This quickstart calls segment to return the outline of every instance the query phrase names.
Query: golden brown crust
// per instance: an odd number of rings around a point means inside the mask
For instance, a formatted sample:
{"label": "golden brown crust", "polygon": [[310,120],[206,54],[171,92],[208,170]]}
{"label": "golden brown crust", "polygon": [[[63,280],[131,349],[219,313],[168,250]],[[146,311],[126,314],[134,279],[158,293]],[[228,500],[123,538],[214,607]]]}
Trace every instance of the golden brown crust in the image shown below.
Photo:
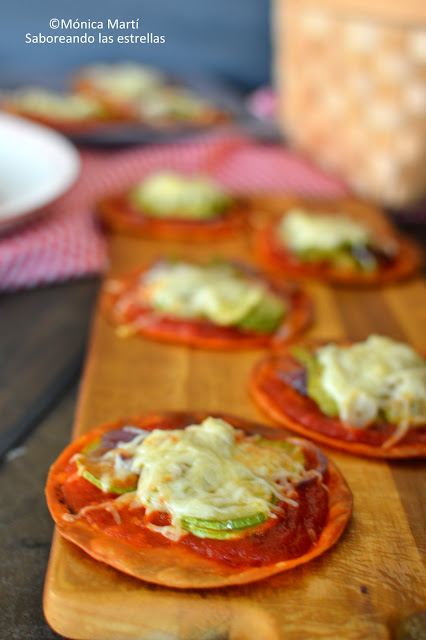
{"label": "golden brown crust", "polygon": [[[410,277],[419,271],[423,262],[422,250],[416,243],[399,233],[379,209],[371,205],[351,199],[317,200],[306,200],[299,197],[290,198],[277,195],[257,199],[255,203],[258,209],[270,214],[266,223],[258,217],[255,234],[255,251],[260,262],[265,269],[276,276],[283,275],[294,278],[321,279],[344,285],[380,285]],[[356,272],[337,268],[333,264],[325,262],[318,263],[302,261],[275,241],[275,231],[277,223],[284,213],[295,207],[300,207],[312,212],[335,214],[344,213],[355,220],[367,225],[379,241],[394,243],[398,250],[396,257],[373,272]]]}
{"label": "golden brown crust", "polygon": [[[280,369],[284,359],[287,372],[291,366],[290,350],[286,349],[279,354],[267,356],[255,365],[251,375],[249,386],[251,394],[257,404],[278,426],[283,427],[300,435],[326,445],[360,456],[390,459],[419,458],[426,457],[426,441],[424,436],[420,437],[420,430],[413,430],[410,438],[418,437],[417,441],[401,441],[389,447],[383,446],[383,437],[381,442],[370,442],[357,441],[356,436],[348,441],[325,432],[327,428],[327,423],[335,423],[342,432],[346,429],[337,418],[331,419],[324,415],[310,397],[304,397],[288,385],[279,374]],[[296,414],[304,411],[305,416],[299,420]],[[351,429],[353,435],[358,430]],[[311,347],[316,343],[310,342]],[[365,435],[364,430],[360,435]]]}
{"label": "golden brown crust", "polygon": [[[337,542],[344,530],[352,512],[352,495],[341,473],[333,463],[328,460],[326,483],[329,490],[329,509],[325,525],[318,540],[308,552],[296,558],[271,564],[266,566],[241,569],[233,568],[184,548],[170,547],[136,549],[123,539],[113,538],[93,529],[89,523],[78,519],[66,521],[62,516],[70,513],[60,498],[60,488],[66,477],[65,468],[71,456],[105,432],[122,427],[126,423],[136,424],[141,428],[153,428],[157,420],[167,418],[172,425],[176,421],[183,426],[199,421],[211,414],[205,412],[183,413],[165,412],[117,420],[90,431],[67,447],[50,469],[46,487],[46,495],[49,508],[61,534],[94,558],[135,577],[149,582],[176,588],[212,588],[253,582],[293,568],[309,561],[323,553]],[[235,426],[251,433],[259,433],[265,438],[277,439],[277,432],[255,423],[226,414],[213,414],[225,419]],[[322,454],[311,443],[289,439],[298,444],[322,458]]]}
{"label": "golden brown crust", "polygon": [[[287,306],[288,310],[281,324],[273,334],[262,334],[251,331],[245,331],[232,327],[222,327],[206,321],[202,321],[173,318],[156,313],[144,317],[144,322],[139,324],[132,332],[159,341],[176,344],[182,344],[193,347],[217,350],[236,350],[269,347],[279,347],[292,341],[296,336],[307,328],[312,321],[313,313],[311,298],[301,289],[290,283],[286,283],[272,289],[277,295],[281,296]],[[118,308],[117,303],[122,295],[127,293],[136,287],[141,274],[153,265],[145,268],[105,283],[100,300],[101,308],[110,321],[118,327],[132,324]]]}

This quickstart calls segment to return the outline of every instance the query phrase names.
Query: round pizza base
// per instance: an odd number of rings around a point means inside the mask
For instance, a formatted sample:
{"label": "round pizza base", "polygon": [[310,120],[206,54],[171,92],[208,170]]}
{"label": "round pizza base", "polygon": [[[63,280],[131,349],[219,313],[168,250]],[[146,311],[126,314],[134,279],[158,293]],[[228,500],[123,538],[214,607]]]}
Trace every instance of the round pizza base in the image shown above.
{"label": "round pizza base", "polygon": [[266,270],[275,275],[299,279],[319,279],[347,286],[369,285],[375,286],[408,278],[418,272],[422,265],[423,259],[421,250],[415,243],[400,234],[396,235],[399,252],[397,258],[386,268],[379,268],[373,272],[360,272],[338,269],[330,263],[303,262],[294,257],[288,252],[280,248],[274,239],[274,231],[276,222],[258,230],[255,236],[255,250],[260,263]]}
{"label": "round pizza base", "polygon": [[132,203],[129,196],[129,191],[118,195],[111,196],[99,202],[97,208],[99,217],[107,229],[124,234],[168,241],[208,242],[223,239],[242,231],[247,224],[250,210],[247,202],[242,199],[237,200],[234,205],[230,207],[224,215],[208,220],[193,220],[170,218],[156,218],[146,214]]}
{"label": "round pizza base", "polygon": [[[231,327],[221,327],[205,321],[193,321],[163,316],[158,313],[153,315],[153,320],[141,322],[139,326],[134,327],[130,324],[130,332],[158,341],[205,349],[230,351],[268,347],[279,347],[293,340],[298,334],[307,329],[312,320],[313,314],[312,302],[308,294],[291,283],[286,283],[274,288],[271,282],[271,289],[285,301],[290,307],[281,324],[273,334],[263,334],[239,330]],[[105,282],[100,301],[101,307],[109,320],[118,327],[127,325],[126,321],[121,321],[115,311],[116,305],[122,295],[134,287],[143,272],[149,269],[152,265],[131,274]]]}
{"label": "round pizza base", "polygon": [[[426,457],[426,442],[410,443],[399,442],[388,448],[378,445],[378,446],[362,442],[348,441],[334,437],[307,426],[296,420],[287,413],[277,398],[277,394],[272,394],[263,387],[266,376],[270,376],[270,372],[278,369],[277,360],[287,353],[283,352],[280,356],[268,356],[259,362],[253,369],[249,384],[251,394],[257,404],[276,424],[304,437],[318,442],[356,455],[370,457],[390,459],[419,458]],[[306,413],[313,414],[319,419],[324,416],[318,407],[312,408],[313,401],[308,398],[309,406]],[[290,387],[280,378],[279,383],[283,389]]]}
{"label": "round pizza base", "polygon": [[[187,549],[172,547],[153,547],[135,550],[131,544],[122,539],[113,538],[94,529],[89,523],[79,520],[68,522],[61,517],[70,513],[59,497],[59,488],[66,478],[65,468],[71,456],[105,432],[119,428],[126,424],[137,424],[141,428],[155,428],[156,421],[167,418],[172,426],[175,421],[182,427],[199,422],[209,415],[220,417],[250,433],[258,433],[271,439],[280,439],[276,431],[246,420],[225,414],[210,414],[205,412],[183,413],[166,412],[133,417],[112,422],[91,431],[69,445],[50,469],[46,487],[47,502],[60,534],[94,558],[138,579],[165,586],[182,589],[223,587],[254,582],[303,564],[322,554],[336,543],[344,531],[352,511],[352,494],[339,470],[331,461],[327,460],[326,484],[329,490],[329,509],[326,522],[319,539],[308,552],[299,557],[270,564],[260,567],[234,568],[207,558]],[[292,440],[317,451],[318,458],[322,460],[322,454],[310,443]]]}

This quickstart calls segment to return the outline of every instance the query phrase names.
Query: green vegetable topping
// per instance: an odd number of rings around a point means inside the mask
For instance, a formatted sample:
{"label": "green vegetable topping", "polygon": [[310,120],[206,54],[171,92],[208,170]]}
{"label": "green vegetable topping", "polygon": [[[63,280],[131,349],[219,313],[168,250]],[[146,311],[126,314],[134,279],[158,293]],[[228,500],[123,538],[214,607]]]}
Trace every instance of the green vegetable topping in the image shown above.
{"label": "green vegetable topping", "polygon": [[253,309],[239,322],[237,326],[242,329],[256,331],[260,333],[272,333],[277,329],[286,313],[286,308],[284,302],[278,297],[271,294],[265,294]]}
{"label": "green vegetable topping", "polygon": [[151,175],[135,188],[131,193],[131,197],[136,206],[153,217],[162,218],[178,218],[192,220],[213,218],[222,214],[232,203],[230,196],[224,192],[220,186],[209,179],[204,177],[189,177],[170,172],[162,172]]}
{"label": "green vegetable topping", "polygon": [[368,271],[374,271],[377,267],[377,260],[372,251],[368,246],[362,245],[357,246],[343,245],[334,249],[324,250],[317,248],[312,248],[296,252],[299,259],[306,262],[320,262],[327,261],[342,269]]}
{"label": "green vegetable topping", "polygon": [[264,513],[258,513],[250,516],[222,521],[208,520],[203,520],[191,517],[185,517],[182,521],[182,527],[197,537],[207,538],[224,539],[239,537],[242,532],[256,527],[266,521],[267,517]]}
{"label": "green vegetable topping", "polygon": [[307,369],[307,393],[317,404],[323,413],[329,416],[336,416],[339,414],[338,407],[335,401],[327,392],[323,387],[321,380],[322,367],[313,353],[307,349],[302,347],[293,347],[292,352],[293,356]]}
{"label": "green vegetable topping", "polygon": [[98,488],[105,492],[110,493],[121,494],[137,490],[138,475],[127,469],[123,469],[118,472],[114,467],[114,458],[107,459],[102,456],[105,452],[99,440],[89,444],[76,456],[76,464],[82,477]]}

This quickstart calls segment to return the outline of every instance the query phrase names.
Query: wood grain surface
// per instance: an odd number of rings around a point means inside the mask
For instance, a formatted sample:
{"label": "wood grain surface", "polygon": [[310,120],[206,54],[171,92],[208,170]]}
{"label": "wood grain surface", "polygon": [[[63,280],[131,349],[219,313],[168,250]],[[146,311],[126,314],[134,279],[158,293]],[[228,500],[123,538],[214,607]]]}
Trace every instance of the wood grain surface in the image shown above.
{"label": "wood grain surface", "polygon": [[[81,640],[260,640],[336,638],[343,640],[391,638],[402,618],[426,608],[425,543],[425,463],[421,461],[392,463],[358,458],[329,449],[323,449],[344,474],[354,494],[355,506],[353,516],[340,542],[333,549],[307,565],[252,585],[207,591],[178,591],[143,583],[94,560],[68,542],[55,535],[45,587],[44,607],[47,620],[59,634]],[[82,385],[74,431],[75,436],[103,422],[125,415],[151,410],[180,409],[221,410],[268,423],[251,401],[247,392],[247,377],[261,350],[238,353],[210,352],[166,345],[135,337],[120,340],[98,309],[92,331],[92,340]],[[315,337],[365,337],[373,331],[405,339],[425,348],[426,302],[424,282],[417,279],[384,289],[343,289],[312,283],[307,286],[316,304],[315,322],[309,334]],[[162,254],[198,258],[221,254],[249,258],[252,251],[248,237],[209,247],[196,246],[189,248],[173,243],[159,244],[117,236],[111,240],[112,274],[122,274]]]}

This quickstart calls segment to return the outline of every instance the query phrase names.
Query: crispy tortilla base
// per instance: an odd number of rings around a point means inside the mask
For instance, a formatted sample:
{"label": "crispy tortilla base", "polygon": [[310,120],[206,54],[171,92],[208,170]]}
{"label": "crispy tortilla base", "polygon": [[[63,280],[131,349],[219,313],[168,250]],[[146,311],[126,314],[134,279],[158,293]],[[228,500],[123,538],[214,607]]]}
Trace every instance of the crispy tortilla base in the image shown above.
{"label": "crispy tortilla base", "polygon": [[[423,262],[423,256],[420,247],[397,231],[386,217],[382,211],[372,205],[351,199],[319,200],[305,200],[296,197],[292,198],[277,195],[257,200],[255,204],[258,210],[268,214],[266,223],[258,214],[255,235],[255,250],[259,261],[266,270],[275,275],[282,275],[295,278],[322,279],[344,285],[378,285],[403,279],[413,275],[419,271]],[[278,221],[284,213],[296,207],[313,212],[332,214],[344,213],[353,219],[368,226],[379,241],[392,241],[398,248],[398,253],[395,259],[371,273],[338,269],[333,264],[325,262],[318,263],[302,261],[275,241],[275,229]]]}
{"label": "crispy tortilla base", "polygon": [[[419,437],[417,442],[404,442],[404,439],[388,448],[379,445],[353,440],[347,441],[320,431],[321,425],[331,421],[339,423],[338,419],[331,419],[324,415],[313,400],[300,394],[282,379],[280,375],[281,363],[285,360],[286,371],[290,371],[292,357],[288,349],[279,354],[271,355],[266,357],[256,364],[252,372],[249,385],[252,396],[261,409],[278,425],[294,432],[306,438],[312,439],[326,445],[360,456],[393,459],[416,458],[426,457],[426,440],[417,429],[411,434],[411,438]],[[294,403],[305,408],[306,424],[289,415],[289,408]],[[351,429],[351,433],[356,433],[357,429]],[[310,426],[314,422],[317,428]]]}
{"label": "crispy tortilla base", "polygon": [[[259,433],[266,438],[278,440],[286,439],[277,431],[246,420],[225,414],[211,414],[204,412],[165,412],[117,420],[90,431],[69,445],[51,467],[47,481],[46,494],[49,509],[60,533],[91,556],[125,573],[146,581],[165,586],[177,588],[214,588],[253,582],[293,568],[309,561],[323,553],[337,542],[344,530],[352,512],[352,494],[339,470],[331,461],[327,460],[326,484],[329,490],[329,511],[325,526],[318,540],[308,552],[297,558],[260,567],[243,569],[226,566],[220,562],[201,556],[195,552],[178,546],[156,548],[152,547],[135,550],[126,540],[113,538],[95,530],[90,524],[81,520],[66,522],[62,516],[70,512],[59,498],[61,494],[60,488],[66,478],[65,468],[71,457],[89,443],[107,431],[120,428],[129,423],[145,429],[154,429],[159,421],[164,421],[166,428],[183,428],[187,425],[200,422],[209,415],[215,415],[250,433]],[[322,462],[325,456],[309,441],[289,440],[300,444],[312,455]]]}
{"label": "crispy tortilla base", "polygon": [[124,234],[172,241],[181,240],[193,242],[206,242],[223,239],[240,231],[247,225],[247,220],[250,210],[247,202],[240,198],[227,210],[225,214],[209,220],[190,220],[171,218],[160,219],[146,214],[132,203],[128,192],[106,198],[99,203],[97,208],[99,216],[107,229]]}
{"label": "crispy tortilla base", "polygon": [[[282,297],[287,304],[288,310],[281,324],[273,334],[261,334],[250,331],[245,331],[232,327],[224,327],[205,321],[178,319],[174,317],[158,314],[152,314],[149,320],[145,319],[133,332],[157,341],[215,350],[234,350],[253,349],[265,347],[278,347],[289,342],[308,327],[312,320],[313,310],[311,299],[304,291],[291,283],[282,284],[276,287],[270,283],[271,290]],[[117,310],[116,304],[122,295],[127,293],[137,286],[138,280],[143,272],[149,269],[152,265],[143,269],[139,269],[136,273],[106,281],[100,299],[101,308],[112,323],[119,327],[128,324]],[[252,267],[246,267],[253,274]]]}

